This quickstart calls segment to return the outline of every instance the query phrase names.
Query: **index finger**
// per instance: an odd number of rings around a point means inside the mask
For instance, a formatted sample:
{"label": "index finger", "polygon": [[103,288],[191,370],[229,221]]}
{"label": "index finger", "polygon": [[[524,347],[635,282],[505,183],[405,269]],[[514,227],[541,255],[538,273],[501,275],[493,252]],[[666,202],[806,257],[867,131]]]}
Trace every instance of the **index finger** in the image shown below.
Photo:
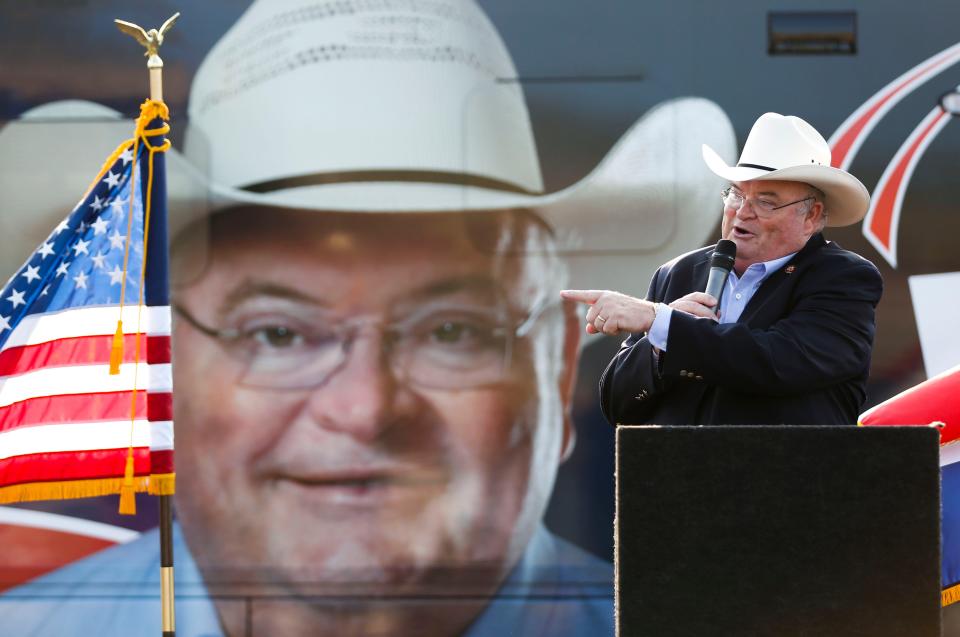
{"label": "index finger", "polygon": [[562,290],[560,294],[562,298],[568,299],[584,303],[591,304],[595,303],[604,292],[603,290]]}

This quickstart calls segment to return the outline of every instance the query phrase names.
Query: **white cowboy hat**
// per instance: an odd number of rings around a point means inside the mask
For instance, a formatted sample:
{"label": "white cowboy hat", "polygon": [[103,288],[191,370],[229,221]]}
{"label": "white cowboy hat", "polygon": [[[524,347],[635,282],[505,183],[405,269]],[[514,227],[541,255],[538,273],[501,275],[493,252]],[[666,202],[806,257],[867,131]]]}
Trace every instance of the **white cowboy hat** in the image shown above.
{"label": "white cowboy hat", "polygon": [[[506,47],[484,13],[469,0],[440,0],[430,3],[349,5],[329,0],[257,0],[217,44],[200,67],[192,85],[184,155],[168,151],[168,190],[172,232],[194,220],[239,205],[259,205],[266,215],[278,207],[358,213],[530,209],[554,228],[575,287],[612,287],[642,295],[653,269],[677,253],[702,245],[716,224],[716,190],[721,182],[698,166],[697,145],[706,140],[728,158],[735,152],[735,137],[728,117],[714,102],[700,98],[679,98],[654,107],[630,129],[587,177],[560,192],[544,194],[535,144],[523,94]],[[109,150],[91,150],[103,145],[103,108],[96,112],[100,126],[79,127],[68,135],[49,118],[70,118],[93,107],[76,103],[39,109],[0,131],[0,234],[10,224],[22,235],[25,210],[38,211],[37,195],[17,197],[22,185],[8,141],[30,145],[32,155],[46,149],[71,165],[83,164],[92,174]],[[41,228],[50,229],[82,192],[86,181],[65,196],[44,188],[40,198],[50,206],[59,195],[60,213],[44,220]],[[4,258],[0,266],[9,271],[18,264]]]}
{"label": "white cowboy hat", "polygon": [[861,220],[868,210],[870,197],[867,189],[857,178],[847,172],[831,166],[831,151],[825,139],[807,122],[797,116],[785,116],[775,113],[765,113],[756,121],[749,134],[737,165],[731,167],[706,143],[702,148],[703,158],[710,170],[731,182],[758,180],[781,180],[805,182],[818,188],[826,195],[827,225],[835,227],[851,225]]}

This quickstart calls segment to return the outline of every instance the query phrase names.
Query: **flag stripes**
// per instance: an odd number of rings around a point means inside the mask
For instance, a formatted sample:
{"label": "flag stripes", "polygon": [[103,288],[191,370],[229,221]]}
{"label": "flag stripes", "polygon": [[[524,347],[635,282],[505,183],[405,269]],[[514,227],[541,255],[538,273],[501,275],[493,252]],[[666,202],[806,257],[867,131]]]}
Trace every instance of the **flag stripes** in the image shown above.
{"label": "flag stripes", "polygon": [[19,427],[41,424],[52,424],[76,421],[82,422],[125,419],[129,422],[131,415],[131,405],[133,401],[132,416],[136,419],[147,419],[148,412],[154,421],[172,420],[172,395],[168,393],[148,393],[140,391],[134,396],[132,391],[121,391],[86,394],[72,394],[57,396],[43,396],[22,401],[0,408],[0,432]]}
{"label": "flag stripes", "polygon": [[[48,452],[22,455],[0,460],[0,470],[6,477],[6,482],[10,485],[17,485],[27,483],[85,479],[97,479],[114,477],[123,473],[128,448],[124,448],[90,451],[85,453],[65,452]],[[135,474],[146,475],[150,469],[150,454],[147,448],[134,448]]]}
{"label": "flag stripes", "polygon": [[152,392],[172,392],[171,364],[150,365],[143,362],[138,364],[126,363],[120,366],[120,372],[116,375],[109,375],[109,364],[48,368],[0,379],[0,408],[21,401],[47,395],[62,395],[141,390]]}
{"label": "flag stripes", "polygon": [[88,336],[112,335],[118,319],[122,320],[127,332],[134,333],[139,320],[141,333],[152,335],[171,335],[171,322],[169,306],[142,306],[130,305],[124,307],[121,314],[117,306],[95,307],[86,307],[27,316],[16,326],[4,344],[3,349],[27,345],[33,345],[60,339]]}
{"label": "flag stripes", "polygon": [[3,434],[3,446],[0,452],[0,460],[16,456],[38,454],[44,451],[55,452],[88,451],[127,448],[132,443],[133,448],[150,446],[150,422],[121,420],[89,423],[72,422],[67,424],[41,425],[16,429]]}
{"label": "flag stripes", "polygon": [[[113,335],[99,335],[101,336],[77,337],[59,339],[35,345],[30,345],[11,348],[0,352],[0,377],[15,375],[43,368],[100,363],[109,364]],[[124,339],[123,362],[134,363],[138,353],[140,359],[152,364],[170,362],[170,336],[149,336],[145,334],[139,335],[139,351],[137,352],[137,334],[125,334]]]}

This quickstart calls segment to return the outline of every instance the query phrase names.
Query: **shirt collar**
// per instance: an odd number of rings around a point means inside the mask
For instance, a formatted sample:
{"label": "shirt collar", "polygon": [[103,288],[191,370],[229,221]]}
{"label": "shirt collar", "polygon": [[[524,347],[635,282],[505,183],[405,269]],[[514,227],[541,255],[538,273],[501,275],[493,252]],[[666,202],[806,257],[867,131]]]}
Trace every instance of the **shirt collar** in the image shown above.
{"label": "shirt collar", "polygon": [[[752,264],[744,271],[744,275],[752,271],[757,272],[761,280],[767,278],[782,267],[798,253],[794,252],[785,256],[764,262],[756,263]],[[730,271],[737,281],[740,277],[736,275],[736,271]]]}

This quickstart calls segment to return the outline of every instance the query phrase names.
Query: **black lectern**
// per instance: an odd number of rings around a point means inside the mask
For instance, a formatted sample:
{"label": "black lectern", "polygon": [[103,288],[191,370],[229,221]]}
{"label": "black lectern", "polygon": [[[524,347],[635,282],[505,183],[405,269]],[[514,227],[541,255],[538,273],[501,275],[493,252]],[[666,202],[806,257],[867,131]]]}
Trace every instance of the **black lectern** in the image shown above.
{"label": "black lectern", "polygon": [[620,427],[617,433],[616,593],[618,635],[628,637],[938,637],[940,633],[940,568],[938,431],[924,427]]}

